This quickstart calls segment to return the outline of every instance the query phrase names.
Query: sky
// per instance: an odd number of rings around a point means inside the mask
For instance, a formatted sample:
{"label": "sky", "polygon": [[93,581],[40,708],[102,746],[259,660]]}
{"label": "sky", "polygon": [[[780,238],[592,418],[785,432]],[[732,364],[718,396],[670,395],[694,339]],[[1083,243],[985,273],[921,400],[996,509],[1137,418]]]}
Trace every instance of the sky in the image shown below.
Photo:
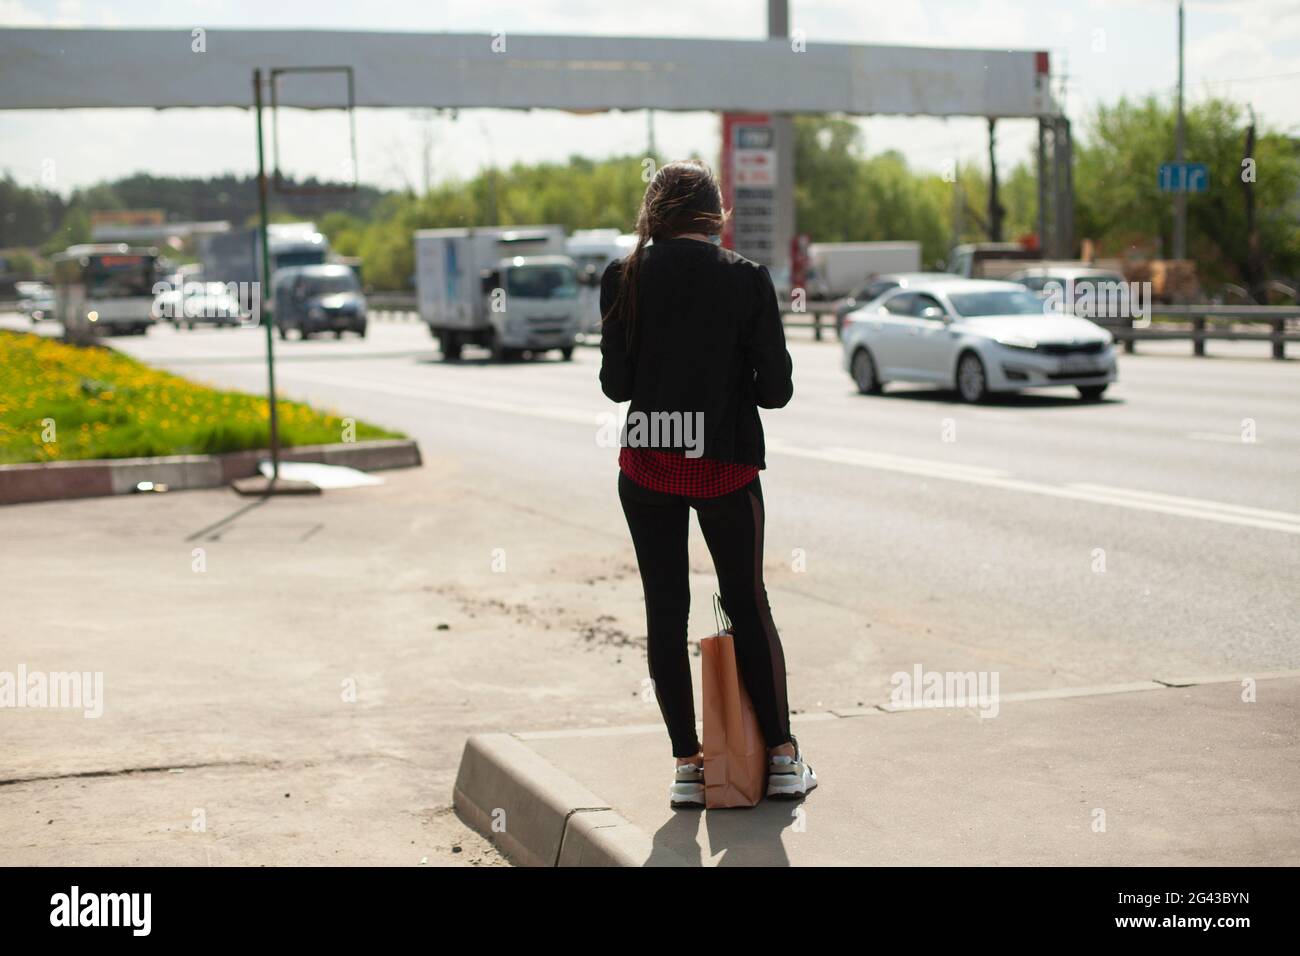
{"label": "sky", "polygon": [[[790,0],[790,25],[808,41],[1047,50],[1062,88],[1065,109],[1079,131],[1097,104],[1154,94],[1172,101],[1176,82],[1176,1],[1166,0]],[[337,29],[425,32],[663,36],[756,39],[766,35],[766,0],[436,0],[275,0],[167,0],[0,0],[0,28],[18,26]],[[60,193],[137,172],[176,176],[252,172],[256,166],[250,112],[233,110],[0,111],[0,171],[27,185],[44,184]],[[432,182],[466,178],[485,168],[581,156],[645,155],[649,120],[644,111],[578,116],[556,111],[461,110],[455,118],[394,109],[357,111],[357,178],[380,187],[423,187],[424,140],[431,142]],[[1189,102],[1221,94],[1254,106],[1263,127],[1300,134],[1300,0],[1192,0],[1187,4],[1186,85]],[[986,126],[979,118],[868,117],[859,120],[868,152],[899,149],[914,168],[938,171],[954,160],[986,165]],[[717,114],[654,112],[655,146],[668,158],[697,154],[711,160],[718,152],[719,124]],[[1030,157],[1036,124],[1010,119],[999,124],[998,161],[1004,170]],[[304,114],[283,132],[302,141],[337,142],[338,114]],[[321,150],[289,172],[328,174],[339,169],[344,153]]]}

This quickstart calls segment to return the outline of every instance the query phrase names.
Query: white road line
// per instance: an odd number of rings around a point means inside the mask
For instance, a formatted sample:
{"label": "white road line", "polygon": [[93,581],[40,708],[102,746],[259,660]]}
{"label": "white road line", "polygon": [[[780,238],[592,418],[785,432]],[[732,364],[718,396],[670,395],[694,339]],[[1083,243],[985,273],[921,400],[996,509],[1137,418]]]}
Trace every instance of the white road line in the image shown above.
{"label": "white road line", "polygon": [[1242,445],[1257,445],[1262,443],[1258,441],[1247,442],[1243,440],[1240,434],[1228,434],[1201,432],[1188,433],[1186,437],[1194,440],[1209,441]]}
{"label": "white road line", "polygon": [[[795,445],[773,438],[766,445],[775,454],[966,483],[1001,489],[1215,522],[1300,535],[1300,514],[1248,507],[1221,502],[1087,483],[1055,484],[1015,478],[1005,471],[987,467],[868,451],[839,446],[813,448]],[[427,386],[414,386],[312,373],[282,366],[284,379],[330,384],[530,417],[568,422],[596,428],[610,407],[586,410],[569,406],[523,404]]]}
{"label": "white road line", "polygon": [[1086,492],[1113,496],[1118,495],[1179,507],[1209,507],[1222,512],[1285,522],[1300,520],[1300,515],[1295,515],[1290,513],[1210,501],[1160,493],[1127,489],[1110,486],[1081,483],[1077,483],[1070,486]]}
{"label": "white road line", "polygon": [[527,405],[469,393],[461,389],[451,390],[424,385],[414,386],[332,375],[320,375],[285,366],[277,366],[277,374],[284,380],[296,380],[323,384],[338,385],[403,397],[425,399],[457,405],[532,417],[571,422],[596,428],[598,422],[596,410],[586,411],[573,407],[553,405]]}

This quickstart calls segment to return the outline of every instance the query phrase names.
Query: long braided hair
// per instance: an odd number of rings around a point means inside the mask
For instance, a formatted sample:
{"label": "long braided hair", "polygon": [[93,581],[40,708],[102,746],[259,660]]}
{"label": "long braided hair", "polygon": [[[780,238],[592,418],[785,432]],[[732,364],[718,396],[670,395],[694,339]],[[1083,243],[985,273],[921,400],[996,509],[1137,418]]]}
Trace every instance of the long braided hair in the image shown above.
{"label": "long braided hair", "polygon": [[670,238],[685,233],[700,233],[711,236],[720,234],[726,219],[719,186],[710,168],[700,160],[673,161],[661,167],[647,186],[636,222],[637,244],[623,262],[619,291],[603,322],[618,318],[623,320],[627,342],[631,344],[637,309],[637,287],[645,246],[650,240]]}

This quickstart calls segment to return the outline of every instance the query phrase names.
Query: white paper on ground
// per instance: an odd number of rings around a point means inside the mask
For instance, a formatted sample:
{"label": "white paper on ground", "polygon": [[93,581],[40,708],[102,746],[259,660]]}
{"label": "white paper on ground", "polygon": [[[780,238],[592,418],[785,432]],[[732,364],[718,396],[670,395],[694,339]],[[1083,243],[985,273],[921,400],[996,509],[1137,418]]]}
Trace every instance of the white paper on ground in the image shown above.
{"label": "white paper on ground", "polygon": [[[281,461],[279,469],[279,477],[285,480],[309,482],[322,489],[331,489],[379,485],[384,483],[384,479],[349,467],[307,462],[287,462]],[[259,470],[264,477],[271,478],[272,466],[270,460],[259,462]]]}

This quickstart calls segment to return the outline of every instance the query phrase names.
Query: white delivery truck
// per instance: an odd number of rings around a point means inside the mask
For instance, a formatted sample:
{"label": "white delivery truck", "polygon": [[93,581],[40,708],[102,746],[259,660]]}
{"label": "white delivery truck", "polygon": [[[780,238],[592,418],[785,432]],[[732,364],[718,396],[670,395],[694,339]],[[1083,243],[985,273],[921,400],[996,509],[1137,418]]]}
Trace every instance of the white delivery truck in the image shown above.
{"label": "white delivery truck", "polygon": [[592,229],[588,230],[575,230],[566,240],[566,251],[574,261],[578,271],[584,317],[581,332],[598,338],[602,319],[599,302],[601,280],[606,268],[611,262],[625,257],[634,249],[637,239],[635,234],[621,233],[616,229]]}
{"label": "white delivery truck", "polygon": [[577,272],[572,259],[564,254],[564,230],[559,225],[459,228],[415,231],[417,301],[421,319],[427,323],[446,360],[457,360],[465,343],[490,348],[497,359],[507,359],[529,352],[535,355],[557,348],[566,360],[571,359],[583,316]]}
{"label": "white delivery truck", "polygon": [[809,297],[816,299],[835,299],[846,295],[861,286],[871,276],[884,274],[918,272],[921,268],[921,244],[915,241],[893,241],[887,242],[813,243],[809,247],[811,271],[807,284]]}

